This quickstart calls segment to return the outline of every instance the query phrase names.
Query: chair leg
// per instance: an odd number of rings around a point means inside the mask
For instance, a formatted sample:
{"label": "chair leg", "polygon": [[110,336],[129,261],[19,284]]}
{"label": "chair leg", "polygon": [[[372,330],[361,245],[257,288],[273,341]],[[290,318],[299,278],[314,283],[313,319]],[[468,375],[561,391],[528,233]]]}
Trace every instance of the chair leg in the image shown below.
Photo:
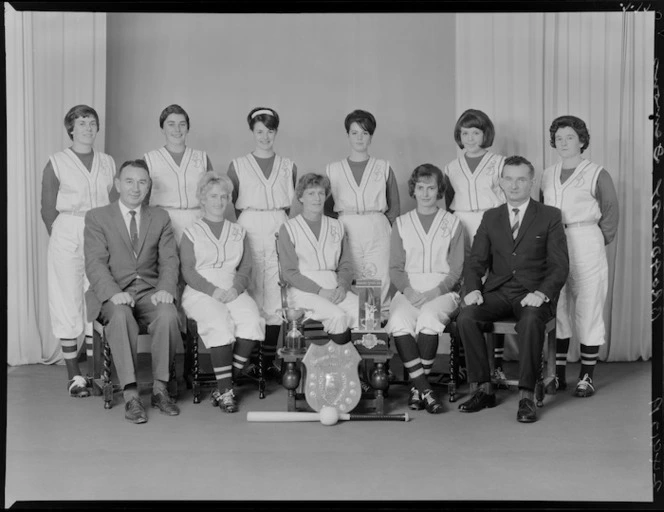
{"label": "chair leg", "polygon": [[263,341],[259,339],[258,344],[258,381],[259,395],[259,399],[265,399],[265,390],[266,384],[264,376],[264,368],[263,345]]}
{"label": "chair leg", "polygon": [[183,340],[184,352],[183,377],[184,377],[185,385],[187,389],[191,389],[192,385],[191,383],[192,367],[192,348],[193,341],[191,320],[187,320],[187,332],[183,334],[182,339]]}
{"label": "chair leg", "polygon": [[458,359],[459,355],[458,350],[458,343],[455,335],[452,333],[450,336],[450,351],[449,362],[450,380],[448,384],[448,388],[449,402],[456,402],[456,396],[458,372]]}
{"label": "chair leg", "polygon": [[176,362],[174,357],[170,365],[169,372],[168,393],[170,397],[174,400],[176,400],[178,396],[178,386],[176,372]]}
{"label": "chair leg", "polygon": [[104,398],[104,409],[112,409],[113,393],[113,385],[111,379],[111,368],[112,358],[110,346],[105,336],[102,341],[103,345],[103,366],[102,375],[103,385],[102,389]]}
{"label": "chair leg", "polygon": [[198,337],[195,337],[192,343],[193,359],[193,380],[192,384],[193,398],[193,403],[197,404],[200,403],[200,389],[201,389],[199,377],[200,377],[199,357],[198,344]]}
{"label": "chair leg", "polygon": [[285,362],[286,370],[283,375],[282,380],[284,387],[288,390],[287,403],[287,411],[290,412],[296,411],[296,391],[300,383],[301,377],[301,372],[296,362]]}
{"label": "chair leg", "polygon": [[93,356],[88,365],[89,369],[91,366],[92,390],[92,394],[95,396],[102,396],[102,389],[99,383],[101,376],[101,371],[103,358],[102,354],[103,346],[101,334],[97,330],[93,330]]}
{"label": "chair leg", "polygon": [[539,368],[538,379],[536,383],[535,390],[536,403],[537,407],[543,407],[544,389],[544,376],[543,378],[544,370],[544,355],[543,350],[540,356],[540,364]]}
{"label": "chair leg", "polygon": [[385,369],[385,363],[381,362],[376,362],[371,374],[370,382],[375,391],[375,396],[374,400],[375,412],[378,414],[384,414],[384,397],[386,392],[389,387],[389,382],[388,375]]}

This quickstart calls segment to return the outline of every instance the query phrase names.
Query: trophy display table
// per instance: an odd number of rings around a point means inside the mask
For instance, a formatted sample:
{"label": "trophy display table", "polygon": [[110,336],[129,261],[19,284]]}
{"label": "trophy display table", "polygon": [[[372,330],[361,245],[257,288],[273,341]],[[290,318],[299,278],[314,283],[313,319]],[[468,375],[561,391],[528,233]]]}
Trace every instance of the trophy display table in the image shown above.
{"label": "trophy display table", "polygon": [[[364,367],[365,383],[370,386],[363,386],[361,397],[361,402],[364,407],[378,414],[384,414],[384,396],[389,386],[386,364],[392,356],[388,342],[388,335],[383,331],[352,331],[350,344],[354,346],[361,359],[359,366]],[[299,411],[312,411],[305,397],[304,388],[307,368],[302,362],[312,342],[319,345],[328,341],[318,339],[314,341],[305,337],[304,343],[305,347],[299,350],[294,350],[283,347],[278,349],[278,355],[283,361],[282,385],[288,390],[287,403],[288,412]]]}

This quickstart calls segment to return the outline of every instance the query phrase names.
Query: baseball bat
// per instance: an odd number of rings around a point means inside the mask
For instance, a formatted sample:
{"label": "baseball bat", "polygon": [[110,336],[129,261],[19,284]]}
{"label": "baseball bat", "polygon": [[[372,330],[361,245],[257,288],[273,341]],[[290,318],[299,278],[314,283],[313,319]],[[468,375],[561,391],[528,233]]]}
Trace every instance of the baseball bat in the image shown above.
{"label": "baseball bat", "polygon": [[338,420],[357,421],[402,421],[406,422],[410,419],[407,413],[401,414],[359,414],[339,413],[334,407],[323,407],[320,412],[305,412],[255,411],[247,413],[247,421],[252,422],[295,422],[318,421],[325,425],[334,425]]}

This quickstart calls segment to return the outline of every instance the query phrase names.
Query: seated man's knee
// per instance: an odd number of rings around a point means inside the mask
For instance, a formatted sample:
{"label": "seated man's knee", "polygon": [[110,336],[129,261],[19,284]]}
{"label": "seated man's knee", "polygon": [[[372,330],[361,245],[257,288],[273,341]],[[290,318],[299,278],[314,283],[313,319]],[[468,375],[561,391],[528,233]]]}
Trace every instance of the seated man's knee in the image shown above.
{"label": "seated man's knee", "polygon": [[456,319],[456,323],[460,326],[463,325],[467,325],[475,322],[475,314],[478,308],[478,306],[474,304],[465,307],[461,309]]}
{"label": "seated man's knee", "polygon": [[111,325],[116,324],[125,325],[128,320],[133,320],[134,316],[132,308],[127,305],[116,305],[112,303],[109,303],[108,324]]}
{"label": "seated man's knee", "polygon": [[160,303],[156,305],[157,313],[157,320],[168,323],[179,323],[179,315],[177,309],[173,303]]}

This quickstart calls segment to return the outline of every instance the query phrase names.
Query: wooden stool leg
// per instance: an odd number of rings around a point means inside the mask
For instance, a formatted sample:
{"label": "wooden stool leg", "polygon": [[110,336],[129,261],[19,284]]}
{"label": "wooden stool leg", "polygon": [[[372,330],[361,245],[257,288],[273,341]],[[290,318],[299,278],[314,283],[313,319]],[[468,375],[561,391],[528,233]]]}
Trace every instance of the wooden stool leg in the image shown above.
{"label": "wooden stool leg", "polygon": [[264,376],[264,368],[263,345],[263,341],[259,339],[258,344],[258,379],[259,395],[259,399],[265,399],[265,390],[266,384]]}
{"label": "wooden stool leg", "polygon": [[301,373],[296,362],[288,361],[290,362],[286,362],[286,370],[283,375],[282,380],[284,387],[288,390],[287,403],[287,411],[290,412],[296,411],[296,390],[300,383]]}
{"label": "wooden stool leg", "polygon": [[187,320],[187,332],[183,334],[182,339],[183,339],[184,353],[183,378],[184,378],[186,388],[190,390],[192,386],[191,382],[192,366],[192,347],[191,349],[193,343],[192,338],[192,325],[190,320]]}
{"label": "wooden stool leg", "polygon": [[539,368],[538,379],[536,383],[535,390],[536,403],[537,407],[543,407],[544,389],[544,380],[543,376],[544,372],[544,351],[540,355],[540,364]]}
{"label": "wooden stool leg", "polygon": [[103,360],[103,353],[102,355],[103,348],[102,337],[98,331],[94,329],[93,334],[93,355],[91,363],[92,367],[92,392],[94,396],[102,396],[102,389],[98,382],[101,378],[101,372]]}
{"label": "wooden stool leg", "polygon": [[449,362],[450,380],[448,384],[448,388],[449,402],[456,402],[456,396],[458,373],[458,359],[459,355],[458,346],[458,341],[454,333],[450,333],[450,351]]}
{"label": "wooden stool leg", "polygon": [[371,378],[370,382],[375,391],[375,396],[374,400],[375,412],[378,414],[384,414],[384,395],[389,386],[389,381],[384,362],[376,362],[373,370],[371,373]]}
{"label": "wooden stool leg", "polygon": [[113,394],[113,385],[111,379],[111,353],[110,346],[104,336],[102,341],[103,345],[103,359],[104,357],[102,375],[103,385],[104,407],[106,409],[112,408]]}
{"label": "wooden stool leg", "polygon": [[200,377],[199,357],[198,344],[198,337],[195,337],[192,344],[193,356],[193,380],[192,384],[193,398],[193,403],[196,404],[200,403],[200,389],[201,389],[199,377]]}

